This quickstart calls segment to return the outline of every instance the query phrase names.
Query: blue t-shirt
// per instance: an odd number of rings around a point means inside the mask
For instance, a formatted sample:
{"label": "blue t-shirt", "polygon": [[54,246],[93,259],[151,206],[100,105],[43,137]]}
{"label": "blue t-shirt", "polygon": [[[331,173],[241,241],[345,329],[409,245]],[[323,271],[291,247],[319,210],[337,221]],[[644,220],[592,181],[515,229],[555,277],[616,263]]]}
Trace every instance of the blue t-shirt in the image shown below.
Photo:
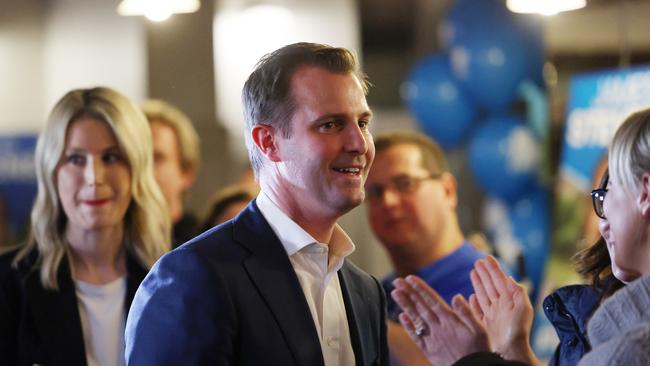
{"label": "blue t-shirt", "polygon": [[[474,262],[478,259],[483,258],[487,255],[475,249],[469,242],[464,242],[463,245],[453,252],[446,256],[418,270],[413,274],[420,277],[430,286],[449,304],[452,298],[457,294],[462,294],[466,299],[474,292],[470,277],[470,273],[474,266]],[[390,295],[394,287],[391,282],[395,279],[395,274],[392,273],[382,280],[382,284],[387,296],[387,306],[388,318],[398,322],[398,315],[402,311]]]}

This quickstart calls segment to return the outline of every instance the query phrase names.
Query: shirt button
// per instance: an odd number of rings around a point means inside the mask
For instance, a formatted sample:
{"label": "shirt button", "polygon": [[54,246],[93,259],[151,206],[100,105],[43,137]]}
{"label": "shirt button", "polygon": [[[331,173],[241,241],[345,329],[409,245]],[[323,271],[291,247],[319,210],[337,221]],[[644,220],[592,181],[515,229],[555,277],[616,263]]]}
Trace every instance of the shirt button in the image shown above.
{"label": "shirt button", "polygon": [[337,339],[334,337],[328,337],[326,340],[327,345],[330,347],[335,347],[337,344]]}

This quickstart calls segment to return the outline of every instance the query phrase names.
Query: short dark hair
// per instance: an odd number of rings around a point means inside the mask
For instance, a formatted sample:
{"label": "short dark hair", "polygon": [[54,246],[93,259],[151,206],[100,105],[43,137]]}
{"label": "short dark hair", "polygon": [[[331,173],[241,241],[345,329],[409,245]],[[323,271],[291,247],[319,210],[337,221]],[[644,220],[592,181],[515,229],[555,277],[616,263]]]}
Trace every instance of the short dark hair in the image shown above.
{"label": "short dark hair", "polygon": [[394,131],[383,133],[376,136],[374,140],[376,153],[386,150],[393,146],[406,144],[415,146],[420,151],[422,166],[428,171],[433,174],[443,173],[449,170],[448,164],[443,150],[437,142],[424,134],[412,131]]}
{"label": "short dark hair", "polygon": [[361,71],[355,55],[348,49],[313,43],[302,42],[288,45],[264,56],[258,63],[243,87],[242,98],[246,131],[246,143],[252,166],[257,175],[263,163],[261,155],[254,144],[250,136],[253,127],[260,123],[271,125],[278,129],[285,138],[290,138],[291,132],[290,119],[296,107],[292,98],[290,87],[292,77],[296,70],[303,66],[312,66],[319,67],[334,73],[351,73],[357,77],[366,95],[370,84],[365,74]]}

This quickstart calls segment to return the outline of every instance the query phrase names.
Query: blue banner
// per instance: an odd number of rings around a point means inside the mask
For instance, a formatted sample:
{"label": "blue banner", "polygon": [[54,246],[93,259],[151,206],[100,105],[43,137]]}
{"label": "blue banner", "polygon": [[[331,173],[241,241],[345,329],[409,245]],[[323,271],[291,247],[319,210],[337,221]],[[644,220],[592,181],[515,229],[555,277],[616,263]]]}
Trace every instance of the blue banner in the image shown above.
{"label": "blue banner", "polygon": [[28,222],[31,209],[37,190],[37,185],[35,173],[34,155],[37,138],[37,134],[24,134],[22,135],[10,135],[0,136],[0,199],[4,205],[4,209],[6,213],[6,222],[0,225],[6,225],[5,237],[1,239],[0,246],[4,244],[14,244],[18,241],[23,240]]}
{"label": "blue banner", "polygon": [[583,191],[589,191],[591,187],[594,169],[598,163],[605,155],[609,144],[618,126],[632,112],[650,107],[650,66],[621,70],[607,71],[578,75],[571,80],[570,84],[560,170],[562,175]]}

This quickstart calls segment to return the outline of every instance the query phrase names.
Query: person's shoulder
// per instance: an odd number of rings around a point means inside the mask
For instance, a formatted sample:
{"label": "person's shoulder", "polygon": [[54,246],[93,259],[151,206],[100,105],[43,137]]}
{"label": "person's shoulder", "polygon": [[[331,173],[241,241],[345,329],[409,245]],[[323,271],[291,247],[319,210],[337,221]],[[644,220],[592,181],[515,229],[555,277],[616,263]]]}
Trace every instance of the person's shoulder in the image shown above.
{"label": "person's shoulder", "polygon": [[15,260],[21,248],[12,248],[4,251],[0,256],[0,286],[5,290],[13,288],[14,290],[24,285],[25,281],[32,273],[32,272],[37,270],[37,263],[38,255],[35,250],[15,263]]}
{"label": "person's shoulder", "polygon": [[470,242],[465,240],[462,245],[457,252],[462,256],[465,260],[473,262],[479,259],[484,258],[488,255],[488,253],[481,251]]}
{"label": "person's shoulder", "polygon": [[592,305],[600,300],[601,294],[600,290],[586,284],[574,284],[561,287],[554,291],[549,297],[556,296],[560,298],[565,305],[569,306],[573,303],[578,303],[584,305],[588,303]]}
{"label": "person's shoulder", "polygon": [[234,225],[232,221],[228,221],[215,227],[214,227],[196,236],[174,250],[173,249],[172,253],[181,249],[195,251],[207,256],[213,256],[224,255],[231,251],[237,251],[237,246],[232,245],[236,242],[233,231]]}
{"label": "person's shoulder", "polygon": [[645,365],[650,358],[650,347],[648,347],[648,341],[650,338],[650,323],[642,323],[642,324],[607,340],[607,341],[596,346],[582,358],[579,364],[580,366],[587,365],[591,366],[608,365]]}
{"label": "person's shoulder", "polygon": [[239,269],[243,260],[249,256],[249,251],[243,246],[238,244],[232,237],[232,223],[228,222],[211,229],[199,235],[182,245],[164,254],[152,267],[144,281],[149,285],[167,285],[166,278],[184,279],[191,282],[186,286],[203,285],[207,282],[214,282],[214,277],[226,276],[234,270]]}
{"label": "person's shoulder", "polygon": [[35,266],[38,256],[36,251],[34,251],[22,258],[15,264],[14,263],[22,247],[11,247],[0,252],[0,277],[3,278],[11,274],[19,274],[23,275],[30,271]]}

